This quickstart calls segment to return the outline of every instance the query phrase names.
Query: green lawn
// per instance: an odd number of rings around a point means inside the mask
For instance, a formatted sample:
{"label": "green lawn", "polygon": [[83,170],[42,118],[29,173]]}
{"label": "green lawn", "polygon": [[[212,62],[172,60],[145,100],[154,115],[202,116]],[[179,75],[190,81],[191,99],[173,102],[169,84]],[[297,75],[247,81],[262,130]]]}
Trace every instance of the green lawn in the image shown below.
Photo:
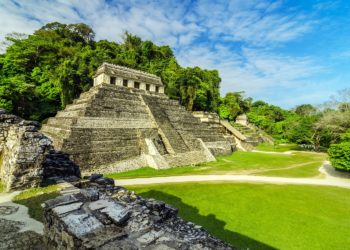
{"label": "green lawn", "polygon": [[16,196],[14,197],[13,202],[23,205],[27,207],[28,207],[28,212],[30,216],[31,217],[37,220],[42,222],[43,220],[43,209],[40,205],[47,200],[52,199],[58,196],[59,196],[59,192],[60,188],[58,185],[49,185],[51,186],[44,187],[27,189]]}
{"label": "green lawn", "polygon": [[261,144],[259,144],[256,148],[256,150],[264,151],[277,152],[283,152],[296,150],[300,150],[299,146],[296,144],[284,144],[274,145],[263,143]]}
{"label": "green lawn", "polygon": [[350,243],[350,190],[331,187],[285,185],[255,184],[239,184],[223,183],[219,184],[209,183],[184,183],[180,184],[170,184],[147,186],[128,187],[144,197],[159,199],[178,208],[180,216],[185,219],[201,225],[215,236],[237,247],[244,249],[327,249],[349,249]]}
{"label": "green lawn", "polygon": [[152,168],[143,168],[126,172],[106,174],[106,176],[117,179],[126,178],[136,178],[161,176],[184,175],[207,174],[248,174],[272,176],[293,177],[311,177],[319,175],[318,169],[326,158],[326,154],[306,152],[296,152],[292,154],[270,154],[254,152],[244,152],[238,151],[229,156],[218,157],[216,162],[211,162],[194,166],[187,166],[161,170],[157,170]]}

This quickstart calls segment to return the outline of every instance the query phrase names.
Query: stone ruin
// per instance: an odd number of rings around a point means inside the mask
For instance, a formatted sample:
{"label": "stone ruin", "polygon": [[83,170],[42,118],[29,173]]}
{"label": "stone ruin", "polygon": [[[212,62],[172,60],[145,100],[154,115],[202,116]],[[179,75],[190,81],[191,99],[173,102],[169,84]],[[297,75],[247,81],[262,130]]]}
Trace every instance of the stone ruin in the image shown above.
{"label": "stone ruin", "polygon": [[27,188],[40,186],[44,180],[73,176],[80,177],[79,168],[65,155],[53,149],[51,140],[39,131],[40,127],[40,123],[32,121],[27,121],[14,115],[6,114],[5,110],[0,109],[0,180],[5,186],[6,191],[23,189]]}
{"label": "stone ruin", "polygon": [[195,117],[199,118],[202,123],[206,123],[211,127],[220,131],[224,136],[228,140],[233,144],[235,144],[237,150],[244,151],[252,151],[259,142],[246,135],[235,126],[234,126],[227,120],[221,120],[217,113],[198,111],[192,113]]}
{"label": "stone ruin", "polygon": [[248,118],[246,114],[241,114],[243,115],[240,115],[236,117],[236,121],[235,122],[244,126],[248,126],[249,123]]}
{"label": "stone ruin", "polygon": [[70,159],[78,165],[83,173],[90,173],[97,170],[102,173],[115,172],[143,167],[166,168],[175,166],[195,164],[216,160],[214,156],[232,153],[234,145],[217,130],[213,129],[196,118],[175,100],[170,100],[164,93],[164,87],[160,78],[154,75],[120,66],[104,63],[98,69],[94,78],[94,86],[88,91],[84,93],[64,110],[57,113],[56,117],[50,119],[42,128],[42,132],[52,139],[56,149],[69,155]]}
{"label": "stone ruin", "polygon": [[93,174],[86,181],[75,184],[80,187],[74,194],[68,194],[44,203],[44,242],[47,249],[99,249],[103,250],[112,249],[128,249],[132,250],[145,249],[171,250],[176,249],[199,250],[206,249],[225,250],[232,249],[229,245],[209,235],[202,227],[183,220],[177,216],[177,210],[162,202],[151,199],[145,199],[122,187],[116,187],[110,183],[108,178],[104,178],[100,175]]}
{"label": "stone ruin", "polygon": [[235,144],[237,150],[246,151],[250,151],[254,149],[258,144],[263,143],[273,144],[274,142],[273,138],[265,133],[257,127],[249,123],[247,116],[245,114],[241,115],[236,118],[236,122],[231,123],[227,120],[220,119],[218,114],[210,112],[198,111],[192,112],[193,116],[199,118],[202,123],[206,123],[210,127],[219,131],[223,134],[223,136],[233,144]]}

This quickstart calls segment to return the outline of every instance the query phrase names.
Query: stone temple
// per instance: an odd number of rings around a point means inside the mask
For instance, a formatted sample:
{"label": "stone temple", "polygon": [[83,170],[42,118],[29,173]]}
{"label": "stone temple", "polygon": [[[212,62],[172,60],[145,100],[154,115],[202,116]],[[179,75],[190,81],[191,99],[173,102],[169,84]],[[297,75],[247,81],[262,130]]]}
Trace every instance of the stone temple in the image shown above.
{"label": "stone temple", "polygon": [[94,86],[88,91],[84,93],[64,110],[57,113],[56,117],[50,119],[42,128],[42,132],[52,139],[56,150],[59,150],[69,155],[72,161],[78,165],[83,173],[90,173],[95,171],[104,172],[115,172],[149,166],[155,168],[165,168],[183,165],[196,164],[215,160],[216,155],[230,154],[234,146],[221,132],[196,118],[175,100],[169,99],[164,92],[164,87],[160,77],[140,71],[112,64],[104,63],[98,68],[94,78]]}

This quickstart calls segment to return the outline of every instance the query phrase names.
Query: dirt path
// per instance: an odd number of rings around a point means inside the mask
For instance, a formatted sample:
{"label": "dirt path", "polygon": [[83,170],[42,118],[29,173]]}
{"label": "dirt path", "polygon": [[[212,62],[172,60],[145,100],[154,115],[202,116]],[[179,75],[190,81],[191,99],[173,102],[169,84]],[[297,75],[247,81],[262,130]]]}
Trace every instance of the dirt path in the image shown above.
{"label": "dirt path", "polygon": [[219,181],[237,182],[254,183],[286,184],[303,185],[336,186],[334,187],[350,188],[350,179],[328,178],[323,179],[305,178],[296,178],[274,177],[261,176],[243,175],[191,175],[189,176],[179,176],[161,177],[147,178],[125,179],[117,180],[116,185],[126,186],[129,185],[143,185],[152,184],[171,183],[194,182]]}
{"label": "dirt path", "polygon": [[20,193],[18,192],[13,192],[11,193],[0,193],[0,208],[2,212],[2,214],[0,211],[0,219],[6,219],[6,220],[19,222],[23,224],[23,226],[20,231],[20,232],[27,231],[33,231],[37,233],[42,234],[43,232],[43,224],[40,222],[33,219],[29,217],[28,210],[28,208],[22,205],[15,203],[12,202],[13,197]]}
{"label": "dirt path", "polygon": [[[12,227],[11,225],[13,224],[18,226],[18,232],[34,232],[40,235],[44,234],[43,233],[43,223],[40,222],[34,219],[29,216],[27,207],[17,203],[12,202],[13,198],[21,192],[16,190],[16,192],[6,193],[0,193],[0,228],[3,228],[7,226]],[[60,184],[61,191],[59,192],[63,195],[79,192],[79,189],[75,188],[72,184],[64,182]],[[0,231],[0,238],[2,237],[1,232],[2,234],[7,233]],[[0,240],[0,245],[2,243]]]}

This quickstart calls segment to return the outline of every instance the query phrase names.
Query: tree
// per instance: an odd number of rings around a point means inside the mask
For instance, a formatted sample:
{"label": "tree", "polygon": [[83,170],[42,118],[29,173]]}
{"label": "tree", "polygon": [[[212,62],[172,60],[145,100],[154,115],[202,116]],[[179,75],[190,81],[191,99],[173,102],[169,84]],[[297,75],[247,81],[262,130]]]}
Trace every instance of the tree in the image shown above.
{"label": "tree", "polygon": [[332,165],[332,166],[338,170],[349,171],[350,171],[350,129],[348,129],[341,137],[340,143],[331,145],[328,151]]}
{"label": "tree", "polygon": [[310,116],[316,114],[317,110],[315,107],[310,104],[302,104],[304,105],[300,105],[295,108],[295,113],[299,114],[297,115],[306,116]]}
{"label": "tree", "polygon": [[201,82],[200,75],[200,69],[197,67],[193,68],[187,68],[182,70],[181,73],[180,77],[178,79],[178,85],[180,90],[181,104],[185,106],[188,111],[192,111],[194,103],[194,101],[196,97],[196,92]]}

